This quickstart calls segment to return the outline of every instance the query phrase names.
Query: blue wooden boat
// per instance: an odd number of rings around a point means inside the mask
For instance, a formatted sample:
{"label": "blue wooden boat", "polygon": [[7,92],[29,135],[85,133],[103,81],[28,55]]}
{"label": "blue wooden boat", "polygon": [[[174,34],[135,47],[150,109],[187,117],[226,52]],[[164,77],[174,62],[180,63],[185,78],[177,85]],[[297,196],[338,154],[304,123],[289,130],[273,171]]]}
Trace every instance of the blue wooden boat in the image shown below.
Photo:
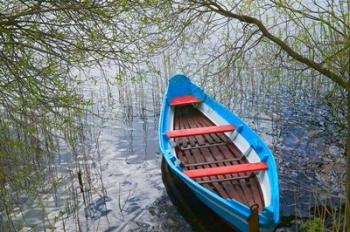
{"label": "blue wooden boat", "polygon": [[250,226],[248,222],[252,217],[252,212],[258,215],[259,231],[273,231],[279,221],[279,191],[277,170],[273,154],[254,131],[236,115],[204,93],[202,89],[195,85],[185,75],[175,75],[170,80],[162,105],[159,128],[160,148],[170,170],[186,184],[200,200],[226,221],[231,224],[234,229],[241,231],[248,231]]}

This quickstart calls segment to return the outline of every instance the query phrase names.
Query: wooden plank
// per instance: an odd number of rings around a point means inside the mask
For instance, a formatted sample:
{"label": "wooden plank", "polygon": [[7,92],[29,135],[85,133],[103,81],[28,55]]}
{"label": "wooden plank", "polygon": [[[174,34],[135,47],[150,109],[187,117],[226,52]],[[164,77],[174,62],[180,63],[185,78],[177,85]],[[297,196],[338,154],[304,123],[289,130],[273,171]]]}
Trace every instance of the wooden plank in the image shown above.
{"label": "wooden plank", "polygon": [[171,99],[170,106],[181,106],[190,104],[199,103],[202,101],[200,100],[195,97],[190,95],[186,95],[186,96],[175,97]]}
{"label": "wooden plank", "polygon": [[251,178],[251,175],[244,175],[246,176],[233,177],[229,178],[221,179],[206,181],[198,181],[199,184],[201,184],[215,182],[217,181],[218,182],[228,181],[237,180]]}
{"label": "wooden plank", "polygon": [[167,136],[170,138],[175,138],[193,136],[207,134],[213,133],[217,133],[230,132],[235,130],[235,126],[233,125],[220,125],[218,126],[213,126],[197,128],[185,129],[169,131],[167,132]]}
{"label": "wooden plank", "polygon": [[194,149],[206,148],[210,147],[219,146],[227,145],[226,141],[225,143],[218,143],[210,144],[199,146],[200,145],[192,147],[190,146],[183,147],[182,145],[180,148],[181,150]]}
{"label": "wooden plank", "polygon": [[229,162],[241,160],[240,158],[232,158],[230,159],[218,160],[209,162],[199,163],[183,164],[184,167],[201,166],[202,165],[213,164],[217,164],[227,162]]}

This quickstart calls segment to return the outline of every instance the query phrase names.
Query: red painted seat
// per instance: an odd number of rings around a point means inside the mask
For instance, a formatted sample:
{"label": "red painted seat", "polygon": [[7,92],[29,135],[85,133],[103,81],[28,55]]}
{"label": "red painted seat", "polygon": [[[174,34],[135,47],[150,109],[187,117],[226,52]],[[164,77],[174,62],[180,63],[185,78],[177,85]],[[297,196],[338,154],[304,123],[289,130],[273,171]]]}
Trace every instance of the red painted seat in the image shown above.
{"label": "red painted seat", "polygon": [[186,105],[190,104],[199,103],[202,101],[193,96],[189,95],[186,96],[175,97],[171,100],[170,105],[171,106],[179,106]]}
{"label": "red painted seat", "polygon": [[216,167],[199,169],[191,170],[186,170],[185,169],[184,174],[191,178],[197,178],[213,176],[220,175],[231,174],[235,174],[245,172],[250,172],[266,170],[267,168],[267,164],[263,162],[259,162],[257,163],[251,163],[239,164],[228,166]]}
{"label": "red painted seat", "polygon": [[200,135],[214,133],[220,133],[233,131],[235,130],[235,126],[233,125],[220,125],[218,126],[201,127],[199,128],[183,129],[170,131],[167,132],[167,136],[170,138],[174,138],[183,137]]}

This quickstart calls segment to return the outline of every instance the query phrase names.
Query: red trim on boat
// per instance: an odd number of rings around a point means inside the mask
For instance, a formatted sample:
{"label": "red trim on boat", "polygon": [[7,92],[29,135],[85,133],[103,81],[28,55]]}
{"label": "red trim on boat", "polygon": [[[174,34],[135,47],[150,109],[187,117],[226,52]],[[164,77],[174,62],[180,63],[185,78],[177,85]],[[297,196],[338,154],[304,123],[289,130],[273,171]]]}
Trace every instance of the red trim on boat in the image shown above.
{"label": "red trim on boat", "polygon": [[170,105],[171,106],[177,106],[191,104],[196,103],[200,103],[201,101],[195,97],[190,95],[185,96],[175,97],[171,100]]}
{"label": "red trim on boat", "polygon": [[259,162],[257,163],[251,163],[239,164],[228,166],[215,167],[191,170],[186,170],[185,169],[184,174],[191,178],[199,178],[219,175],[232,174],[244,172],[251,172],[265,170],[267,169],[267,164],[263,162]]}
{"label": "red trim on boat", "polygon": [[217,126],[213,126],[196,128],[186,129],[175,130],[169,131],[167,132],[167,136],[170,138],[174,138],[183,137],[200,135],[214,133],[220,133],[233,131],[235,130],[235,126],[233,125],[221,125]]}

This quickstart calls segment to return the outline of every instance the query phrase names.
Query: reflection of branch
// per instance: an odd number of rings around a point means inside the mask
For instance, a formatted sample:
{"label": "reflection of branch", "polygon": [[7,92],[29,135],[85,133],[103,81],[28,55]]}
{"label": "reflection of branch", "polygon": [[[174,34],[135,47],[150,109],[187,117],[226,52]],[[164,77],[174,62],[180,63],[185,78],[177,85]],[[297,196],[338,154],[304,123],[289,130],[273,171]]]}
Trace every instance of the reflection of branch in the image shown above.
{"label": "reflection of branch", "polygon": [[118,183],[119,185],[118,201],[118,207],[120,211],[120,213],[123,213],[125,207],[131,195],[132,191],[131,188],[128,192],[127,198],[125,200],[122,206],[121,199],[121,190],[120,183]]}
{"label": "reflection of branch", "polygon": [[322,63],[317,63],[313,60],[310,59],[300,54],[294,50],[286,43],[279,38],[270,33],[263,23],[258,19],[247,15],[243,15],[237,14],[226,9],[221,5],[215,1],[209,0],[205,2],[197,2],[219,14],[229,18],[233,18],[245,23],[251,24],[257,26],[258,28],[264,36],[276,44],[282,49],[290,56],[296,60],[314,69],[324,75],[344,88],[350,91],[350,83],[348,82],[336,73],[328,69],[323,67]]}

